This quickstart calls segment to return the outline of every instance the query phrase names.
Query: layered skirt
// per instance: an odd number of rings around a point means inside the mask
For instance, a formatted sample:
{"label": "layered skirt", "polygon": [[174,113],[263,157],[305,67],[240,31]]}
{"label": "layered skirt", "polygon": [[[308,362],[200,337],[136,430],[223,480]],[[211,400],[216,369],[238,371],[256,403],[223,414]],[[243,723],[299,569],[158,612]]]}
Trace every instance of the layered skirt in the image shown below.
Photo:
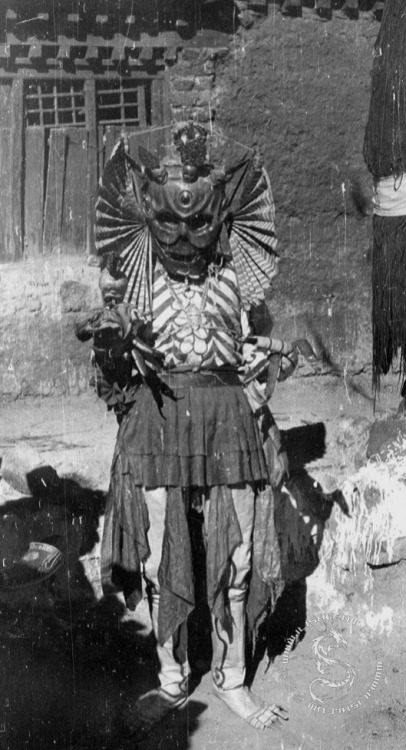
{"label": "layered skirt", "polygon": [[169,636],[194,607],[194,589],[191,542],[189,533],[191,496],[211,497],[209,526],[215,535],[207,549],[207,588],[210,607],[221,619],[225,619],[224,590],[228,563],[234,550],[241,540],[241,533],[234,510],[229,486],[248,482],[256,491],[256,516],[254,534],[252,589],[265,588],[253,609],[254,620],[269,594],[269,588],[280,576],[279,558],[273,520],[273,497],[257,422],[245,396],[236,372],[219,370],[205,373],[166,373],[164,377],[167,394],[158,400],[147,386],[140,386],[135,403],[120,423],[113,460],[106,512],[102,548],[102,579],[106,591],[113,584],[124,591],[128,606],[135,607],[141,596],[141,565],[149,554],[148,535],[155,532],[150,528],[143,488],[166,487],[168,492],[165,529],[160,576],[161,597],[166,598],[169,617],[164,637]]}
{"label": "layered skirt", "polygon": [[144,487],[178,486],[185,487],[203,487],[235,484],[241,482],[255,482],[267,479],[267,471],[257,423],[240,384],[237,373],[217,371],[219,373],[178,373],[165,376],[165,383],[173,391],[173,397],[163,396],[163,405],[159,407],[150,388],[142,386],[139,390],[135,404],[120,424],[115,455],[125,456],[129,464],[133,482]]}

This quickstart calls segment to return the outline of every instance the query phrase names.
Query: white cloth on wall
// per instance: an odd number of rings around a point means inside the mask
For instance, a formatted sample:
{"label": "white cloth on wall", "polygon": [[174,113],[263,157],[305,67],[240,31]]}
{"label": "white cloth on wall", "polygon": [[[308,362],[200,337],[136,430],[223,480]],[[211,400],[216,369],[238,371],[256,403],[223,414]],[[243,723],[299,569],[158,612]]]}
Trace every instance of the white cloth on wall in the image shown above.
{"label": "white cloth on wall", "polygon": [[391,176],[375,180],[374,184],[372,201],[373,203],[373,210],[376,215],[387,217],[393,217],[406,215],[406,173],[399,176]]}

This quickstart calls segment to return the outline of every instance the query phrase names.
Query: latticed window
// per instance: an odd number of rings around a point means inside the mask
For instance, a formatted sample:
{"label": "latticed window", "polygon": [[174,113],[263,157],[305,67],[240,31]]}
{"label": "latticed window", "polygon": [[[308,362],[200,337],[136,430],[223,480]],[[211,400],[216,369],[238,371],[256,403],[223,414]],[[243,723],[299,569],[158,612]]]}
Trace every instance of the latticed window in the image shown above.
{"label": "latticed window", "polygon": [[84,84],[83,80],[63,80],[57,81],[47,80],[37,81],[27,82],[26,100],[26,123],[28,127],[35,126],[48,127],[70,125],[84,125],[86,120],[85,109]]}
{"label": "latticed window", "polygon": [[149,117],[146,112],[149,110],[148,101],[148,91],[144,84],[136,84],[134,80],[128,79],[113,80],[99,81],[97,84],[97,118],[99,125],[111,125],[118,124],[122,125],[141,126],[148,124]]}

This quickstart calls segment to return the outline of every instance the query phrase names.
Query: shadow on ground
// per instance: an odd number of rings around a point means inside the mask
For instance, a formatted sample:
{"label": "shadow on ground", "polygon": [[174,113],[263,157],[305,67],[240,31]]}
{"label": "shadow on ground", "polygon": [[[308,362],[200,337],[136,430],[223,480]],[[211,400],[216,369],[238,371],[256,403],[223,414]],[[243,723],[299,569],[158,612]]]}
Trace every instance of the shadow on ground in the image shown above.
{"label": "shadow on ground", "polygon": [[[32,496],[4,502],[0,509],[0,537],[3,567],[12,569],[33,541],[51,544],[63,552],[63,564],[49,579],[20,588],[8,589],[0,575],[0,743],[3,750],[36,750],[40,742],[41,750],[84,748],[94,749],[135,747],[134,740],[117,740],[121,733],[120,712],[123,692],[133,700],[156,685],[157,668],[154,644],[146,626],[129,616],[124,604],[115,595],[99,599],[84,570],[83,561],[99,542],[99,525],[105,502],[105,494],[83,487],[77,479],[59,479],[49,466],[28,479]],[[186,749],[205,705],[191,698],[187,707],[160,729],[160,741],[167,748]],[[156,748],[157,737],[153,733],[146,739],[137,738],[137,747]]]}
{"label": "shadow on ground", "polygon": [[[27,635],[3,634],[0,640],[1,659],[0,678],[0,693],[3,702],[1,719],[3,747],[7,750],[34,749],[41,745],[41,750],[77,748],[90,749],[138,747],[149,748],[156,747],[153,733],[141,744],[134,745],[134,738],[120,742],[120,710],[123,685],[134,700],[147,690],[156,686],[156,668],[154,650],[150,638],[140,633],[135,622],[120,623],[121,609],[115,599],[101,604],[85,615],[69,629],[60,627],[50,618],[43,622],[44,630],[40,639]],[[184,748],[189,747],[189,738],[198,724],[198,717],[206,707],[192,698],[186,709],[160,729],[160,741],[165,734],[165,747]]]}
{"label": "shadow on ground", "polygon": [[[124,605],[115,595],[98,600],[84,572],[81,559],[97,545],[100,516],[104,510],[104,494],[84,488],[76,479],[61,480],[48,476],[45,494],[41,478],[35,477],[32,486],[35,496],[3,504],[0,513],[0,531],[7,561],[22,554],[32,540],[53,544],[63,552],[65,563],[51,579],[24,591],[0,592],[1,623],[0,628],[0,735],[5,750],[36,750],[40,739],[42,749],[79,750],[125,750],[136,747],[152,750],[158,746],[186,750],[207,705],[191,697],[187,705],[146,738],[122,738],[120,716],[123,696],[135,701],[139,695],[156,686],[157,665],[153,640],[148,629],[134,618],[129,618]],[[260,629],[248,672],[249,682],[254,679],[257,667],[266,654],[270,661],[283,652],[290,636],[306,622],[306,579],[316,568],[325,525],[335,501],[342,502],[337,493],[327,496],[306,470],[306,465],[322,456],[325,449],[325,429],[322,423],[292,429],[284,434],[292,474],[275,500],[275,521],[282,553],[282,572],[287,585],[274,610],[268,613]],[[210,616],[205,602],[204,547],[201,531],[201,520],[190,515],[193,545],[197,606],[189,622],[190,659],[198,680],[209,670],[211,657]]]}
{"label": "shadow on ground", "polygon": [[282,433],[282,437],[288,454],[290,470],[290,475],[281,490],[275,493],[275,522],[281,553],[282,578],[285,582],[285,588],[274,609],[269,611],[259,629],[248,673],[248,683],[252,683],[257,669],[264,656],[271,662],[279,655],[283,654],[290,638],[300,629],[300,635],[291,647],[291,651],[305,637],[307,578],[315,571],[319,563],[319,552],[323,539],[324,530],[335,503],[339,504],[344,513],[348,513],[344,498],[340,490],[326,495],[320,484],[308,473],[306,466],[323,457],[326,448],[325,444],[326,430],[323,422],[296,427]]}

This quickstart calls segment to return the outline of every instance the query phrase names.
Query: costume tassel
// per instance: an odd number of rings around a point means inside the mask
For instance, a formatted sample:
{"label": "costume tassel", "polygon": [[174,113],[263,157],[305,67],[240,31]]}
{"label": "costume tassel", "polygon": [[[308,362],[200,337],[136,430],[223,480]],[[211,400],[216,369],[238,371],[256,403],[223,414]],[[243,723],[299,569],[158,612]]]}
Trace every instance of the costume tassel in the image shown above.
{"label": "costume tassel", "polygon": [[400,377],[406,373],[406,205],[403,182],[406,169],[406,17],[404,0],[388,0],[384,7],[382,21],[374,47],[369,114],[364,139],[364,156],[366,164],[374,179],[373,259],[372,280],[373,385],[375,393],[379,390],[381,376],[388,373],[395,360],[399,356]]}
{"label": "costume tassel", "polygon": [[373,384],[375,391],[379,390],[381,374],[387,374],[397,356],[399,350],[400,375],[404,377],[406,370],[406,216],[392,217],[384,217],[375,215],[373,219],[373,230],[374,234],[373,253],[372,286],[373,294],[372,303],[373,353]]}

